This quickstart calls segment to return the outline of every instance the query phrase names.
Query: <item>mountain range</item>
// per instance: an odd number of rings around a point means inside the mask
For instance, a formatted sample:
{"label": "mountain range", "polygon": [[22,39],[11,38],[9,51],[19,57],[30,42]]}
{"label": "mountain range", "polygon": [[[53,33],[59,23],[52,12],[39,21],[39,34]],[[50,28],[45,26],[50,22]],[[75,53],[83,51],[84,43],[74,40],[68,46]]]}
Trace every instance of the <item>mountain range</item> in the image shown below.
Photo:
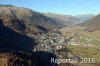
{"label": "mountain range", "polygon": [[59,25],[60,23],[64,25],[65,26],[72,26],[76,25],[80,23],[86,22],[87,20],[91,19],[96,15],[91,14],[77,15],[74,16],[70,15],[57,14],[53,13],[44,13],[45,16],[58,20]]}
{"label": "mountain range", "polygon": [[65,26],[72,26],[77,24],[80,23],[80,20],[74,17],[75,16],[67,15],[60,14],[50,13],[44,13],[44,15],[51,18],[55,18],[57,20]]}
{"label": "mountain range", "polygon": [[66,15],[51,13],[40,13],[36,11],[26,8],[22,7],[18,7],[11,5],[0,5],[0,18],[3,22],[3,23],[5,26],[10,28],[16,31],[16,32],[28,34],[26,33],[35,33],[39,32],[37,33],[43,32],[47,32],[52,29],[61,27],[66,26],[72,26],[78,24],[87,20],[93,17],[93,15],[82,15],[76,16]]}

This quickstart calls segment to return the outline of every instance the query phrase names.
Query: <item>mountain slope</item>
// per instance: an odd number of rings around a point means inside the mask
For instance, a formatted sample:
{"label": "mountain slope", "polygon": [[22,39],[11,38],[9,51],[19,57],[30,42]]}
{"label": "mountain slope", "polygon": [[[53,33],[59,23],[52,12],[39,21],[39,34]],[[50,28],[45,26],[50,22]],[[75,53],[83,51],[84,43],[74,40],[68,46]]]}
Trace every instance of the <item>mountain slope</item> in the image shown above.
{"label": "mountain slope", "polygon": [[13,30],[11,30],[11,29],[6,27],[5,25],[4,27],[2,20],[0,20],[0,52],[1,50],[4,51],[19,51],[32,52],[33,47],[36,45],[34,39],[31,38],[25,35],[18,33]]}
{"label": "mountain slope", "polygon": [[70,26],[80,23],[80,21],[76,18],[70,15],[64,15],[60,14],[48,13],[44,13],[45,15],[51,18],[54,18],[64,25]]}
{"label": "mountain slope", "polygon": [[[34,31],[32,32],[38,31],[36,32],[41,31],[41,30],[42,29],[37,27],[39,26],[43,27],[47,29],[57,28],[61,25],[58,25],[57,21],[51,18],[47,17],[44,15],[38,12],[34,11],[33,10],[21,7],[18,7],[10,5],[0,5],[0,19],[4,20],[3,21],[3,24],[8,27],[18,32],[22,32],[20,33],[27,32],[25,33],[30,32]],[[31,30],[33,31],[30,31]]]}
{"label": "mountain slope", "polygon": [[89,28],[85,28],[90,31],[100,30],[100,14],[91,19],[85,22],[80,24],[82,26],[87,27]]}

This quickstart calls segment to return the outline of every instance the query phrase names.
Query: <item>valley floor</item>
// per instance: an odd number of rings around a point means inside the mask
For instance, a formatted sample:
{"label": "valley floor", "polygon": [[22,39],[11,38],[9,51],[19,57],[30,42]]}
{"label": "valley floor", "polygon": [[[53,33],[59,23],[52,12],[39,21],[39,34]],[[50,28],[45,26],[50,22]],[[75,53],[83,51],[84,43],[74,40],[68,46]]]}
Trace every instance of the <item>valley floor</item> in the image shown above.
{"label": "valley floor", "polygon": [[[100,31],[91,32],[83,31],[84,28],[78,27],[65,27],[61,29],[62,35],[62,36],[67,37],[72,37],[72,39],[69,39],[71,40],[67,43],[68,45],[66,47],[64,50],[66,51],[64,52],[70,53],[69,57],[70,56],[71,56],[72,53],[72,57],[69,58],[73,58],[73,56],[77,56],[81,58],[85,58],[90,59],[88,58],[93,59],[94,57],[95,61],[95,64],[89,63],[79,63],[70,65],[62,64],[59,66],[100,66],[100,38],[99,40],[100,36],[99,38],[100,32]],[[66,49],[67,49],[71,50],[68,52],[65,50]],[[68,55],[67,56],[68,58]]]}

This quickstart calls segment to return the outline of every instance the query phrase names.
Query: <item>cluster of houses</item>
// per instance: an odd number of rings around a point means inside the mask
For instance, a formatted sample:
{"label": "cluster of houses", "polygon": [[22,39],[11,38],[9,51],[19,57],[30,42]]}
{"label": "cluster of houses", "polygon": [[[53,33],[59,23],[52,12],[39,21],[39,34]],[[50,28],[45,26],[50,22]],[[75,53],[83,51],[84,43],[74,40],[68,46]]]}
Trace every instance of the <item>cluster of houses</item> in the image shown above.
{"label": "cluster of houses", "polygon": [[60,49],[65,48],[65,46],[67,46],[68,39],[67,41],[68,38],[66,37],[62,37],[60,33],[49,33],[45,34],[41,34],[43,35],[39,34],[35,36],[32,37],[36,40],[34,41],[38,44],[34,47],[33,51],[43,51],[50,52],[54,53],[54,51]]}

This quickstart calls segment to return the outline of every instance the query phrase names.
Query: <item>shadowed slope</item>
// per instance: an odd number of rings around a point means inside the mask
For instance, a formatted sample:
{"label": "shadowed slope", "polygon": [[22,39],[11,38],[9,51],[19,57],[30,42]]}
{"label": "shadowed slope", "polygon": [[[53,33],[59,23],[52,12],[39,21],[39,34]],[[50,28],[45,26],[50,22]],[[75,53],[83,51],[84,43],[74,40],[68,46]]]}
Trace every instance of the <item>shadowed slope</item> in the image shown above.
{"label": "shadowed slope", "polygon": [[34,47],[35,43],[33,39],[25,35],[20,34],[4,26],[3,27],[2,20],[0,20],[0,50],[7,50],[20,51],[32,51],[33,47]]}

